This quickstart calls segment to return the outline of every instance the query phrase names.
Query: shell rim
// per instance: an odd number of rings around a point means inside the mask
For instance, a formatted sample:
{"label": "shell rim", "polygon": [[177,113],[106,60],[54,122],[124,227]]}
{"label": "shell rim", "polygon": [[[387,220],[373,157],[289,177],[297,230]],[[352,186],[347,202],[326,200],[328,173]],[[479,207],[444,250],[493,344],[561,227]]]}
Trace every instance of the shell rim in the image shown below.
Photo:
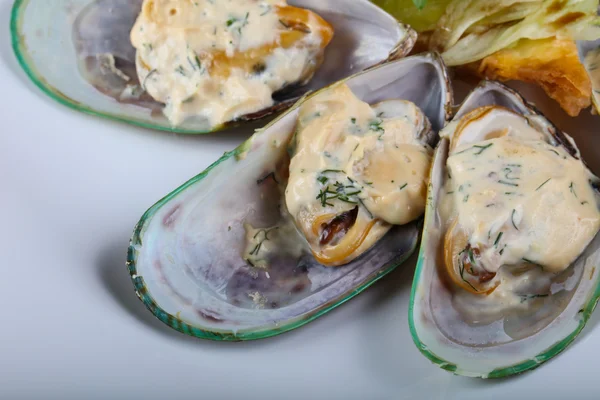
{"label": "shell rim", "polygon": [[[34,85],[53,100],[73,110],[97,117],[146,129],[188,135],[205,135],[244,125],[245,123],[264,120],[273,115],[289,109],[297,101],[304,96],[277,103],[270,107],[248,115],[260,114],[254,118],[246,119],[244,115],[237,120],[230,121],[208,130],[198,130],[157,124],[111,112],[97,111],[93,108],[66,95],[48,83],[42,75],[38,73],[26,44],[22,32],[22,22],[25,10],[31,0],[15,0],[11,11],[10,26],[11,46],[21,68]],[[406,56],[412,49],[416,41],[417,33],[410,26],[399,21],[380,7],[368,0],[363,0],[365,5],[377,8],[384,14],[396,21],[397,27],[406,31],[406,35],[392,47],[387,58],[358,72],[359,73]]]}
{"label": "shell rim", "polygon": [[[425,244],[428,240],[424,231],[433,216],[427,206],[424,221],[424,227],[421,237],[421,244],[410,294],[408,320],[410,332],[414,343],[423,356],[439,367],[456,375],[478,378],[489,379],[505,378],[510,376],[517,375],[536,368],[565,350],[575,339],[586,325],[600,299],[600,279],[596,282],[596,287],[587,303],[579,312],[581,316],[578,325],[570,334],[532,358],[506,367],[497,368],[486,374],[461,369],[459,364],[453,363],[439,357],[428,348],[420,339],[414,324],[414,306],[417,294],[416,290],[424,270]],[[472,91],[493,85],[513,94],[523,105],[534,113],[546,118],[551,125],[558,131],[562,133],[558,128],[520,94],[511,88],[497,81],[483,80]],[[429,182],[427,194],[429,200],[433,194],[433,185]],[[460,109],[460,104],[456,109]]]}
{"label": "shell rim", "polygon": [[[138,254],[136,246],[142,245],[142,240],[146,224],[162,206],[188,188],[204,179],[212,169],[232,157],[236,157],[250,149],[254,137],[267,130],[288,114],[299,107],[307,100],[334,85],[343,83],[356,77],[387,66],[383,64],[371,69],[360,72],[319,90],[305,95],[290,108],[261,129],[257,130],[250,138],[231,151],[226,153],[202,172],[189,180],[158,201],[145,212],[136,225],[128,247],[126,264],[137,296],[151,313],[162,322],[168,326],[184,334],[198,338],[219,341],[245,341],[262,339],[278,335],[295,329],[309,323],[358,295],[380,279],[391,272],[407,260],[416,250],[420,236],[419,227],[422,223],[422,218],[413,223],[417,229],[414,241],[406,253],[397,259],[384,269],[374,273],[360,285],[344,293],[327,303],[310,311],[304,315],[289,320],[278,328],[261,330],[261,327],[236,331],[224,330],[206,329],[191,325],[168,313],[155,302],[145,285],[143,278],[138,276],[136,266]],[[437,65],[441,76],[446,84],[445,88],[447,92],[444,100],[444,104],[452,103],[452,89],[449,85],[448,72],[439,54],[432,52],[418,54],[412,57],[427,59],[433,64]],[[444,115],[446,122],[450,116],[445,108]]]}

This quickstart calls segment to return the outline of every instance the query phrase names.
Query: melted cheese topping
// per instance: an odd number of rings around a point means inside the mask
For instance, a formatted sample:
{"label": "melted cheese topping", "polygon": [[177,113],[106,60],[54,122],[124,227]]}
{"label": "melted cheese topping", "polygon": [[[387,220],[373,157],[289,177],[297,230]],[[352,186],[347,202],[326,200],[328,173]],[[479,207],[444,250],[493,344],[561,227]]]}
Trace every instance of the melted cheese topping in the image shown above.
{"label": "melted cheese topping", "polygon": [[[140,14],[131,32],[131,41],[137,52],[136,60],[139,77],[143,87],[154,99],[166,104],[164,113],[173,125],[178,125],[190,116],[205,121],[212,127],[249,113],[259,111],[272,105],[272,93],[294,82],[304,83],[311,77],[320,62],[322,51],[332,37],[331,27],[318,16],[305,10],[288,7],[283,0],[145,0]],[[288,17],[301,28],[290,25]]]}
{"label": "melted cheese topping", "polygon": [[[405,224],[418,218],[424,211],[427,179],[433,150],[420,137],[429,130],[429,124],[424,115],[413,103],[401,100],[394,100],[383,102],[373,107],[357,98],[345,84],[340,84],[319,94],[305,102],[300,109],[293,156],[290,165],[290,174],[286,192],[286,203],[289,211],[306,237],[320,262],[333,265],[344,263],[357,256],[374,244],[394,224]],[[347,242],[344,249],[329,257],[319,253],[325,246],[319,244],[323,224],[329,223],[339,214],[359,207],[356,222],[340,242]]]}
{"label": "melted cheese topping", "polygon": [[[584,250],[600,229],[600,217],[596,194],[590,183],[594,177],[581,161],[571,156],[563,147],[550,144],[547,136],[535,128],[523,117],[505,109],[493,107],[476,110],[457,123],[448,126],[440,135],[451,138],[450,154],[447,160],[447,178],[443,191],[440,211],[447,227],[445,251],[452,251],[452,258],[462,258],[462,275],[454,280],[467,291],[457,292],[455,304],[469,319],[482,321],[486,312],[491,319],[508,309],[527,308],[533,300],[550,295],[552,280],[562,271],[566,270]],[[490,274],[491,281],[479,287],[469,274],[478,269]],[[486,297],[482,288],[494,290]],[[448,243],[454,243],[458,248],[449,249]],[[462,284],[461,279],[468,284],[470,288]]]}

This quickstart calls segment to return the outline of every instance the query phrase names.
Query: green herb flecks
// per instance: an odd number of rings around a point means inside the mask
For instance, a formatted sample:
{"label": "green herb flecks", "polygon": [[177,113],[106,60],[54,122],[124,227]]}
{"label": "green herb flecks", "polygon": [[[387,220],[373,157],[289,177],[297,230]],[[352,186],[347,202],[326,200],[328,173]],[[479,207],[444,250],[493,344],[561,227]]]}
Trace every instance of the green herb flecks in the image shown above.
{"label": "green herb flecks", "polygon": [[183,76],[187,76],[186,74],[185,67],[184,69],[183,65],[179,65],[175,70],[175,72],[176,72],[182,75]]}
{"label": "green herb flecks", "polygon": [[364,203],[362,199],[360,198],[358,198],[358,201],[362,206],[368,214],[371,220],[372,219],[375,217],[373,215]]}
{"label": "green herb flecks", "polygon": [[185,104],[193,102],[195,98],[195,95],[192,95],[182,101],[182,104]]}
{"label": "green herb flecks", "polygon": [[560,155],[557,151],[553,149],[549,149],[549,151],[554,152],[552,153],[556,153],[555,154],[560,156]]}
{"label": "green herb flecks", "polygon": [[239,36],[241,36],[243,28],[248,25],[249,12],[247,12],[244,18],[240,19],[236,17],[232,17],[226,21],[226,26],[229,28],[235,25]]}
{"label": "green herb flecks", "polygon": [[519,231],[518,227],[516,225],[514,218],[516,211],[514,208],[512,211],[511,217],[511,221],[514,228],[518,231]]}
{"label": "green herb flecks", "polygon": [[269,5],[261,4],[260,7],[263,8],[264,8],[264,10],[260,15],[260,16],[264,16],[269,13],[272,9],[271,5]]}
{"label": "green herb flecks", "polygon": [[472,248],[469,247],[468,251],[468,255],[470,260],[473,265],[475,264],[474,252],[473,252]]}
{"label": "green herb flecks", "polygon": [[537,191],[542,187],[549,181],[553,178],[549,178],[540,185],[536,188],[536,192]]}
{"label": "green herb flecks", "polygon": [[330,206],[334,205],[328,201],[336,198],[337,196],[336,192],[332,191],[329,190],[329,186],[325,189],[321,189],[318,194],[316,198],[316,199],[320,200],[322,207]]}
{"label": "green herb flecks", "polygon": [[503,169],[505,175],[505,179],[510,180],[517,180],[521,179],[517,176],[511,176],[509,175],[517,173],[513,170],[513,168],[508,166]]}
{"label": "green herb flecks", "polygon": [[259,179],[256,181],[257,185],[260,185],[264,182],[270,178],[272,178],[275,183],[279,183],[279,182],[276,178],[275,172],[270,172],[263,177]]}
{"label": "green herb flecks", "polygon": [[519,185],[515,183],[509,182],[502,180],[498,180],[498,183],[503,184],[509,186],[511,186],[518,187]]}
{"label": "green herb flecks", "polygon": [[261,234],[263,234],[263,236],[258,243],[249,254],[252,255],[258,255],[262,246],[264,242],[270,240],[268,236],[268,234],[274,230],[276,230],[280,228],[278,227],[273,227],[275,228],[267,229],[269,230],[263,229],[259,230],[253,237],[253,239],[257,239],[257,237]]}
{"label": "green herb flecks", "polygon": [[403,190],[406,186],[407,188],[408,183],[406,183],[400,187],[400,190]]}
{"label": "green herb flecks", "polygon": [[490,143],[490,144],[483,146],[479,145],[475,145],[472,147],[479,149],[478,151],[473,154],[476,155],[480,155],[484,151],[493,145],[493,143]]}
{"label": "green herb flecks", "polygon": [[355,196],[361,193],[362,189],[358,189],[353,185],[345,185],[337,181],[334,185],[339,200],[349,203],[356,204],[358,203],[358,199],[355,198]]}
{"label": "green herb flecks", "polygon": [[543,271],[543,266],[538,263],[535,262],[531,260],[524,257],[523,256],[522,261],[523,261],[529,264],[530,264],[540,267]]}
{"label": "green herb flecks", "polygon": [[483,153],[484,151],[494,145],[491,143],[489,144],[484,146],[480,145],[475,145],[471,147],[456,153],[455,152],[456,155],[464,153],[470,150],[478,150],[473,153],[475,155],[479,155]]}
{"label": "green herb flecks", "polygon": [[571,182],[569,186],[570,192],[576,197],[574,198],[578,198],[578,197],[574,189],[574,182]]}
{"label": "green herb flecks", "polygon": [[[320,200],[322,207],[334,205],[329,201],[331,201],[336,199],[343,202],[354,204],[358,204],[360,200],[357,196],[362,192],[363,189],[355,186],[355,181],[350,178],[347,178],[350,184],[345,184],[337,181],[332,185],[328,185],[324,188],[320,190],[316,198],[316,199]],[[321,175],[324,179],[318,180],[324,185],[328,182],[328,178]]]}
{"label": "green herb flecks", "polygon": [[328,174],[345,174],[345,171],[341,170],[333,169],[328,169],[321,171],[319,175],[317,177],[317,181],[324,185],[329,181],[329,177],[325,176]]}
{"label": "green herb flecks", "polygon": [[497,247],[497,246],[501,239],[503,235],[503,232],[499,232],[496,239],[494,243],[494,247],[498,248]]}
{"label": "green herb flecks", "polygon": [[152,69],[145,78],[143,84],[142,83],[142,87],[146,92],[146,84],[149,78],[158,72],[157,71],[156,69]]}
{"label": "green herb flecks", "polygon": [[383,121],[379,119],[369,123],[369,129],[372,131],[379,133],[378,140],[381,140],[384,134],[385,134],[385,130],[381,125]]}
{"label": "green herb flecks", "polygon": [[468,280],[464,278],[464,273],[465,267],[464,262],[462,259],[461,255],[459,253],[459,273],[460,275],[462,280],[466,283],[474,290],[477,292],[479,291],[468,281]]}
{"label": "green herb flecks", "polygon": [[520,304],[526,301],[531,299],[538,298],[548,297],[548,294],[534,294],[532,295],[519,295],[521,298]]}

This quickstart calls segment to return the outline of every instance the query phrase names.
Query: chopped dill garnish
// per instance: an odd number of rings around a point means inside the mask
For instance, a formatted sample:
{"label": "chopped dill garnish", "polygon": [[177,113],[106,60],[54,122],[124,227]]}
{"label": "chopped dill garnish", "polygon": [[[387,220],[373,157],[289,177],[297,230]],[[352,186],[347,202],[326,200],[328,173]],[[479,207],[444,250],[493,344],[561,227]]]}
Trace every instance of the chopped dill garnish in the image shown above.
{"label": "chopped dill garnish", "polygon": [[472,264],[475,264],[475,260],[474,255],[472,248],[469,248],[468,251],[469,258]]}
{"label": "chopped dill garnish", "polygon": [[274,230],[279,229],[279,227],[275,227],[268,230],[262,229],[257,232],[253,237],[255,239],[262,233],[264,234],[264,238],[257,244],[249,254],[252,255],[258,255],[263,243],[271,239],[268,236],[269,233]]}
{"label": "chopped dill garnish", "polygon": [[575,197],[575,198],[579,198],[578,197],[574,190],[574,182],[571,182],[569,188],[571,192]]}
{"label": "chopped dill garnish", "polygon": [[[337,181],[333,184],[333,188],[329,185],[323,189],[320,190],[316,198],[316,199],[320,200],[322,207],[334,205],[329,201],[331,200],[337,199],[341,201],[353,204],[357,204],[360,200],[356,196],[361,193],[363,189],[354,186],[354,181],[348,178],[350,185],[346,185]],[[322,184],[326,183],[328,178],[322,177],[326,180],[319,180]]]}
{"label": "chopped dill garnish", "polygon": [[272,178],[275,183],[279,183],[277,179],[276,180],[275,172],[270,172],[263,177],[257,180],[257,185],[259,185],[266,181],[267,179]]}
{"label": "chopped dill garnish", "polygon": [[383,121],[381,120],[377,120],[369,123],[369,129],[371,130],[379,133],[378,140],[381,140],[383,135],[385,134],[385,130],[381,125]]}
{"label": "chopped dill garnish", "polygon": [[535,298],[541,298],[546,297],[549,295],[547,294],[535,294],[531,295],[518,295],[521,297],[521,301],[520,302],[522,303],[528,300]]}
{"label": "chopped dill garnish", "polygon": [[[464,263],[462,259],[459,259],[460,266],[459,267],[459,272],[462,280],[466,283],[474,290],[477,292],[479,291],[468,281],[464,278],[464,272],[465,268]],[[459,256],[460,258],[460,253]]]}
{"label": "chopped dill garnish", "polygon": [[503,237],[503,232],[501,232],[503,231],[499,232],[496,239],[494,243],[494,247],[497,247],[498,244],[501,239],[502,235]]}
{"label": "chopped dill garnish", "polygon": [[228,28],[235,24],[239,25],[237,28],[238,34],[241,35],[241,30],[248,24],[249,12],[247,12],[243,20],[235,17],[231,17],[231,18],[227,20],[226,25]]}
{"label": "chopped dill garnish", "polygon": [[487,149],[493,145],[493,143],[491,143],[489,144],[484,146],[480,145],[475,145],[471,147],[456,153],[457,155],[460,154],[464,153],[470,150],[479,149],[478,151],[473,153],[475,155],[479,155],[485,151]]}
{"label": "chopped dill garnish", "polygon": [[518,187],[519,185],[515,183],[509,182],[507,182],[503,180],[498,180],[498,184],[499,183],[510,186]]}
{"label": "chopped dill garnish", "polygon": [[363,207],[369,215],[369,216],[372,220],[374,217],[372,213],[370,211],[366,206],[361,198],[358,198],[358,201]]}
{"label": "chopped dill garnish", "polygon": [[157,73],[157,71],[158,70],[154,69],[150,71],[144,80],[143,85],[142,83],[142,87],[146,92],[146,83],[150,77]]}
{"label": "chopped dill garnish", "polygon": [[542,187],[549,181],[553,178],[549,178],[540,185],[536,188],[536,192],[537,191]]}
{"label": "chopped dill garnish", "polygon": [[510,180],[516,180],[521,179],[518,177],[514,177],[508,176],[513,173],[515,173],[514,172],[511,167],[507,167],[503,169],[503,170],[505,174],[505,179]]}
{"label": "chopped dill garnish", "polygon": [[409,184],[407,183],[406,183],[400,187],[400,190],[402,190]]}
{"label": "chopped dill garnish", "polygon": [[184,76],[186,76],[185,70],[183,66],[181,65],[179,65],[175,70],[175,72],[179,73]]}
{"label": "chopped dill garnish", "polygon": [[475,155],[479,155],[484,151],[493,145],[493,143],[491,143],[485,146],[477,145],[475,145],[472,147],[477,148],[480,150],[477,152],[473,154]]}
{"label": "chopped dill garnish", "polygon": [[519,231],[519,230],[515,223],[514,218],[516,211],[514,208],[512,211],[511,217],[511,221],[514,228],[518,231]]}
{"label": "chopped dill garnish", "polygon": [[266,8],[264,4],[261,4],[260,7],[263,8],[264,6],[265,10],[259,15],[262,16],[263,16],[267,14],[271,11],[272,8],[271,5],[266,5]]}

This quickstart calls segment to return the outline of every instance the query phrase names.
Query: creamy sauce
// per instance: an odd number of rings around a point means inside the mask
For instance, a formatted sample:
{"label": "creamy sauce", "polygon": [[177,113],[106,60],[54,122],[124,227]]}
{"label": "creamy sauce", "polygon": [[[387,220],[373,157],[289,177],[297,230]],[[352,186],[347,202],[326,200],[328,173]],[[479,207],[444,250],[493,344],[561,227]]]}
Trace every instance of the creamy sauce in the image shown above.
{"label": "creamy sauce", "polygon": [[[501,108],[491,108],[484,112],[476,111],[466,116],[459,123],[448,126],[440,135],[452,138],[447,163],[447,177],[440,211],[448,230],[445,245],[446,250],[454,246],[453,257],[461,259],[462,270],[457,278],[459,285],[461,279],[473,289],[457,297],[457,304],[471,316],[480,315],[476,319],[481,320],[482,309],[493,314],[512,308],[526,308],[533,300],[551,295],[551,286],[557,275],[568,268],[584,250],[600,228],[600,215],[595,192],[590,183],[593,176],[580,160],[573,158],[563,147],[550,144],[548,136],[536,129],[525,118]],[[472,278],[473,270],[490,281],[478,286]],[[490,288],[494,290],[489,295],[481,294]],[[470,295],[477,290],[480,294]]]}
{"label": "creamy sauce", "polygon": [[[286,205],[319,261],[326,265],[340,265],[348,262],[369,248],[395,224],[405,224],[421,216],[425,207],[426,187],[432,150],[424,141],[424,135],[430,131],[429,123],[423,113],[411,102],[400,100],[392,100],[380,103],[373,107],[357,98],[345,84],[340,84],[319,94],[305,102],[300,108],[296,134],[294,139],[289,180],[286,191]],[[335,217],[345,217],[345,228],[333,233],[334,237],[328,245],[323,245],[323,224],[333,224]]]}
{"label": "creamy sauce", "polygon": [[331,38],[331,27],[315,13],[287,6],[284,0],[145,0],[140,14],[131,32],[131,41],[137,52],[136,61],[139,78],[144,89],[155,99],[165,104],[164,113],[173,125],[180,124],[189,117],[207,121],[210,126],[215,126],[249,113],[259,111],[273,104],[272,93],[294,82],[302,83],[311,78],[321,59],[323,50]]}

